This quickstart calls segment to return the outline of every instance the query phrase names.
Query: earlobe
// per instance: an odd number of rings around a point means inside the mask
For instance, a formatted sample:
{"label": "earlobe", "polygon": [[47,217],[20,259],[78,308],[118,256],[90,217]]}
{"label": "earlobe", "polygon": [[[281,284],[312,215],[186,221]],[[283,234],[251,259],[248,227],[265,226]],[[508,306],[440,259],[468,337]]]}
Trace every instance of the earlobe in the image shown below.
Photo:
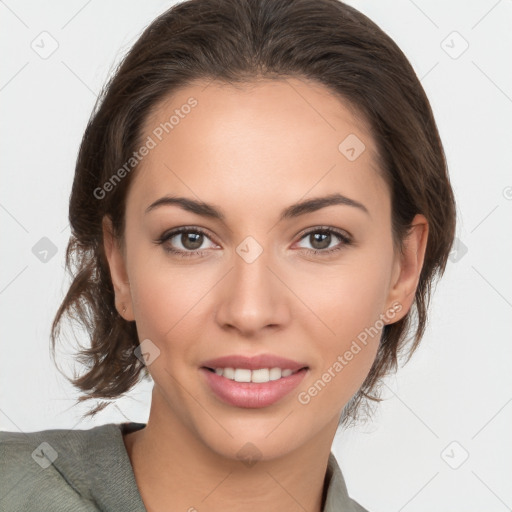
{"label": "earlobe", "polygon": [[404,317],[410,309],[415,299],[415,295],[424,261],[427,244],[429,227],[426,218],[421,214],[417,214],[412,221],[410,229],[403,243],[403,251],[398,257],[396,269],[388,299],[388,307],[397,302],[401,304],[400,316],[394,319],[395,322]]}
{"label": "earlobe", "polygon": [[120,315],[126,320],[133,321],[132,305],[129,280],[128,278],[125,259],[119,244],[119,240],[115,237],[112,222],[109,216],[105,215],[102,222],[103,240],[105,254],[109,267],[112,282],[115,293],[116,301],[116,306]]}

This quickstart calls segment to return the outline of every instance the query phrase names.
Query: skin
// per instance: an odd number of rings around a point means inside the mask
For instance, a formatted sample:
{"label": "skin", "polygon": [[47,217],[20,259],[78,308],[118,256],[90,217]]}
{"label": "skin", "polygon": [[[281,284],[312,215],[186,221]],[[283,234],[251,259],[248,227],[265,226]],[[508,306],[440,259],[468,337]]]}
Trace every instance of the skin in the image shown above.
{"label": "skin", "polygon": [[[361,386],[375,358],[380,336],[374,336],[306,406],[296,396],[309,389],[365,329],[398,303],[401,308],[386,324],[400,320],[411,308],[424,257],[429,225],[423,215],[416,215],[402,255],[393,248],[390,192],[378,169],[376,148],[365,122],[321,84],[296,78],[276,80],[262,80],[236,87],[216,82],[190,84],[162,102],[147,119],[143,140],[192,96],[199,102],[143,160],[133,177],[126,204],[125,246],[114,239],[108,216],[104,220],[104,241],[119,312],[128,321],[135,321],[140,340],[149,339],[161,352],[148,367],[154,383],[149,419],[146,428],[123,437],[147,511],[220,510],[272,511],[293,510],[320,511],[328,457],[343,407]],[[269,352],[309,364],[308,373],[298,388],[274,405],[257,409],[233,407],[222,402],[207,387],[198,369],[205,360],[231,354],[255,355]],[[290,219],[277,221],[282,210],[295,202],[338,192],[364,205],[369,212],[349,205],[334,205]],[[192,213],[172,204],[144,213],[150,204],[168,193],[214,204],[225,214],[225,223]],[[163,250],[165,245],[191,252],[179,235],[161,245],[153,243],[166,232],[181,225],[204,228],[202,254],[181,258]],[[335,235],[323,246],[304,230],[328,226],[350,234],[353,243],[346,245]],[[355,134],[367,147],[355,161],[349,161],[337,147],[350,134]],[[256,260],[249,264],[235,250],[248,235],[254,238],[264,250]],[[258,462],[249,467],[236,454],[248,442],[259,449]],[[310,252],[326,248],[342,247],[328,256]]]}

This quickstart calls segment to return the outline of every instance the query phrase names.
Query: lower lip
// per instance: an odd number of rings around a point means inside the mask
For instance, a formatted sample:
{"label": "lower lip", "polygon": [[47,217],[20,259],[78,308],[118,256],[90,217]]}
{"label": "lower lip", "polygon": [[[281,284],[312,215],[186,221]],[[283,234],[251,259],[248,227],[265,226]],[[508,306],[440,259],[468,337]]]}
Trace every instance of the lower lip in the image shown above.
{"label": "lower lip", "polygon": [[261,383],[238,382],[218,375],[204,368],[199,369],[204,374],[208,384],[217,397],[227,404],[237,407],[248,408],[260,408],[269,406],[275,403],[284,397],[297,387],[305,376],[308,370],[303,369],[287,377],[283,377],[277,380]]}

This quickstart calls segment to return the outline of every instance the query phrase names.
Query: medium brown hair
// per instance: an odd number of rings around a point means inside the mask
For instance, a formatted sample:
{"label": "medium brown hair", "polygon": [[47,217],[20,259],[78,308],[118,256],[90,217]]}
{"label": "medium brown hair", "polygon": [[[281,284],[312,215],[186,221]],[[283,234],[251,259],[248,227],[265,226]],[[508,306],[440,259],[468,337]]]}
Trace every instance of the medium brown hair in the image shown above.
{"label": "medium brown hair", "polygon": [[[126,194],[136,168],[100,200],[94,192],[105,183],[125,164],[140,145],[144,123],[157,104],[177,90],[199,80],[216,80],[226,83],[249,83],[257,78],[299,77],[313,80],[325,86],[365,119],[377,145],[380,168],[391,193],[393,240],[400,246],[416,213],[424,214],[429,224],[427,247],[413,307],[403,319],[384,327],[375,361],[363,384],[343,410],[340,424],[356,419],[362,402],[380,401],[376,391],[383,376],[397,368],[398,356],[406,352],[409,359],[424,334],[432,285],[444,272],[455,231],[455,203],[447,171],[445,156],[429,101],[412,67],[400,49],[376,24],[355,9],[336,0],[188,0],[174,6],[155,19],[145,30],[118,67],[99,97],[84,134],[78,155],[69,207],[69,220],[72,232],[66,252],[66,270],[73,276],[70,288],[56,314],[51,331],[53,356],[62,320],[66,316],[84,326],[90,338],[90,347],[81,348],[76,359],[86,367],[86,372],[69,380],[83,392],[78,400],[116,398],[131,389],[148,371],[134,354],[139,342],[135,322],[125,321],[116,311],[115,296],[103,245],[102,220],[106,214],[111,218],[116,236],[123,241]],[[109,403],[104,401],[86,414],[93,415]]]}

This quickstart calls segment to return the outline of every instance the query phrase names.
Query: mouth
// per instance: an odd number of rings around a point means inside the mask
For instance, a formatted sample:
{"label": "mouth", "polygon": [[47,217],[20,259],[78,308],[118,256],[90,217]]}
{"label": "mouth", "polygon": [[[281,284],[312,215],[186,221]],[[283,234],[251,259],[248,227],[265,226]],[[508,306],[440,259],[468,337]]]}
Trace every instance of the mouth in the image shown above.
{"label": "mouth", "polygon": [[295,370],[287,368],[282,368],[278,367],[254,369],[225,367],[225,368],[220,367],[216,368],[210,367],[201,367],[204,369],[221,377],[240,383],[265,383],[278,380],[292,376],[303,370],[307,370],[310,368],[305,366]]}
{"label": "mouth", "polygon": [[305,366],[295,370],[277,367],[249,369],[245,368],[217,367],[203,367],[199,368],[203,379],[203,383],[212,394],[223,403],[237,408],[261,408],[270,406],[282,400],[298,386],[309,372],[309,367]]}

